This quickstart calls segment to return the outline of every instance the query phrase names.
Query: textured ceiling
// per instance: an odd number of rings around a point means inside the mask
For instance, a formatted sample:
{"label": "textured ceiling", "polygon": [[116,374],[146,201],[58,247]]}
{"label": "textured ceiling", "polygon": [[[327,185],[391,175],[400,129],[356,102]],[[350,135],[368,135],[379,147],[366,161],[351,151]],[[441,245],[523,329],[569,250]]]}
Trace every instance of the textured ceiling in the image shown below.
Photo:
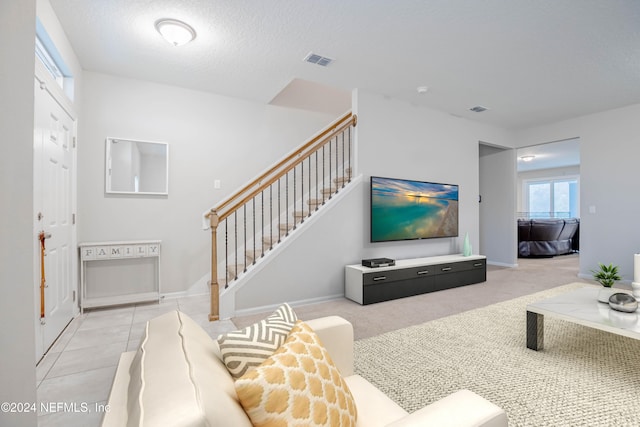
{"label": "textured ceiling", "polygon": [[[513,130],[640,102],[640,0],[406,0],[394,2],[386,0],[255,0],[235,1],[203,0],[50,0],[84,69],[174,85],[268,103],[296,78],[349,92],[356,87]],[[198,35],[193,43],[176,48],[167,43],[154,31],[154,21],[165,17],[183,20],[195,28]],[[311,51],[336,60],[326,68],[301,61]],[[491,110],[473,114],[468,108],[482,104]],[[416,86],[429,86],[427,94],[417,95]]]}

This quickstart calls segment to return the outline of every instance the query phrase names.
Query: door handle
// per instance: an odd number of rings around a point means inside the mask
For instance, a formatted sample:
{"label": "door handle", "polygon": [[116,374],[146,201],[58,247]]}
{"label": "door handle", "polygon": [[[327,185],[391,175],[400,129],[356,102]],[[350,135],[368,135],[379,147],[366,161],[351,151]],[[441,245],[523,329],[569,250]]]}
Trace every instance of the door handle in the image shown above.
{"label": "door handle", "polygon": [[38,235],[38,239],[40,243],[40,271],[41,275],[40,286],[40,320],[44,319],[45,315],[45,288],[47,287],[46,283],[45,272],[45,263],[44,258],[46,254],[45,245],[45,240],[51,237],[51,233],[46,233],[43,229]]}

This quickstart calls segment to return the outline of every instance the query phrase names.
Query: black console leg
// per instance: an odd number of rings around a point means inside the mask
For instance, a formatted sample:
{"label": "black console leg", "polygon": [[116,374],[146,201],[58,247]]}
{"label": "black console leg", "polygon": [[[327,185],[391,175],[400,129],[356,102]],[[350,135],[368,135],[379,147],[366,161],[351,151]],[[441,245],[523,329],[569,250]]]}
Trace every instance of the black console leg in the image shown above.
{"label": "black console leg", "polygon": [[544,315],[528,311],[527,310],[526,331],[527,348],[538,351],[543,349],[544,337],[544,333],[543,328],[544,320]]}

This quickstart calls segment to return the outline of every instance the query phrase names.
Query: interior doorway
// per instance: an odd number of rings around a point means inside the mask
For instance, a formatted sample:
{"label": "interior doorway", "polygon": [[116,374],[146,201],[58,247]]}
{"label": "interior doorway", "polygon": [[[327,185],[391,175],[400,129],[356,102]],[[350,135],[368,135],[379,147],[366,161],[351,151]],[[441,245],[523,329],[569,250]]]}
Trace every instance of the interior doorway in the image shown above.
{"label": "interior doorway", "polygon": [[533,256],[544,257],[579,253],[580,217],[580,138],[568,139],[519,148],[517,152],[517,205],[518,227],[518,257],[529,257]]}

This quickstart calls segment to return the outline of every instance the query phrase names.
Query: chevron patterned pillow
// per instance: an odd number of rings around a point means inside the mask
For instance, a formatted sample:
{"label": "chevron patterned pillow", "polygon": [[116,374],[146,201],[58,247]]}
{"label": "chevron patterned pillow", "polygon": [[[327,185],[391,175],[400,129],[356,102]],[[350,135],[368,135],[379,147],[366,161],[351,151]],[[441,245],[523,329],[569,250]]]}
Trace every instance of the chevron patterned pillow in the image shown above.
{"label": "chevron patterned pillow", "polygon": [[242,376],[249,370],[258,366],[271,356],[285,341],[290,331],[297,320],[296,314],[288,304],[284,303],[271,315],[267,318],[243,329],[218,336],[218,342],[222,359],[232,377],[236,379]]}

